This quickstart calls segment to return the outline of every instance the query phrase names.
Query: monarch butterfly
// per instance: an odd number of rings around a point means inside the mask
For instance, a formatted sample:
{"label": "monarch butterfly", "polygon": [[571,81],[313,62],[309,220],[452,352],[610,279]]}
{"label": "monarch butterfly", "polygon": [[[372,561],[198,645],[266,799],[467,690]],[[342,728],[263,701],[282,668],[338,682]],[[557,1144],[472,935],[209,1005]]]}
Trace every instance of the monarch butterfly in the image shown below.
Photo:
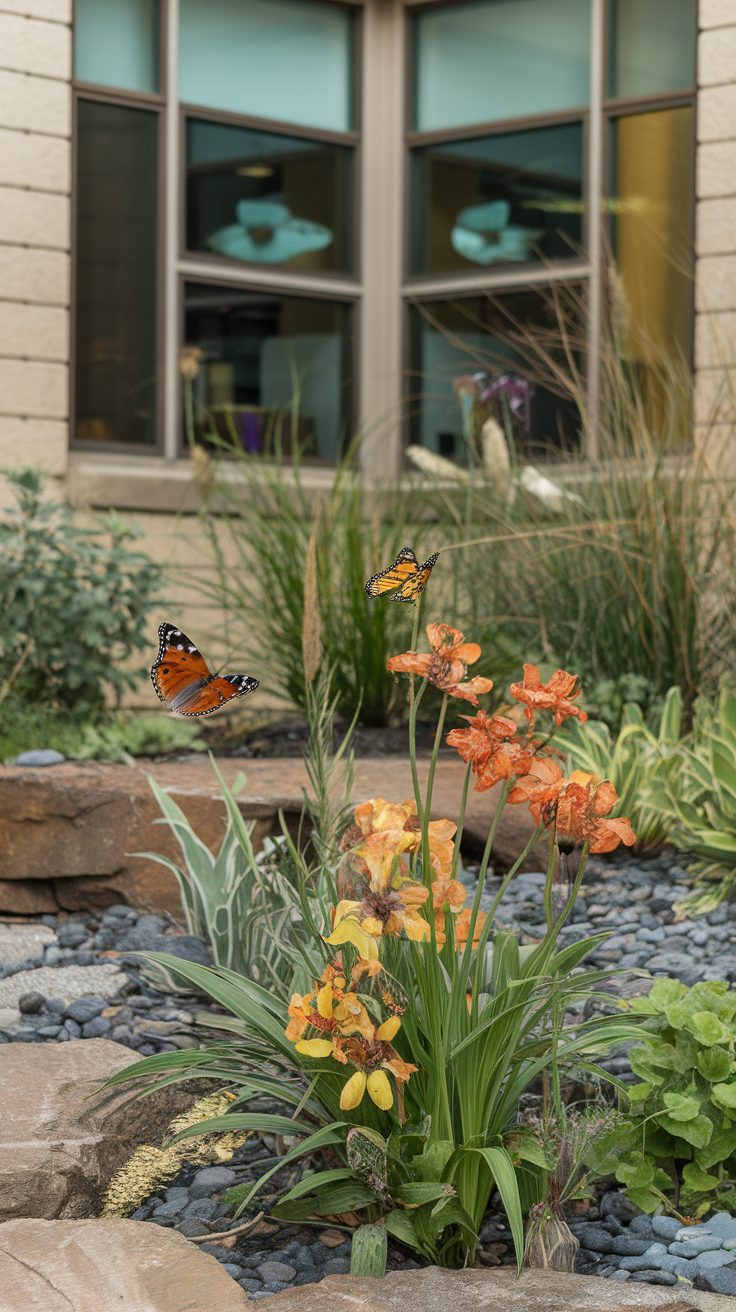
{"label": "monarch butterfly", "polygon": [[187,716],[198,716],[208,714],[220,708],[233,698],[251,693],[259,686],[258,680],[247,675],[235,674],[220,676],[211,672],[198,649],[182,631],[171,624],[163,622],[158,628],[159,652],[150,672],[153,686],[160,700],[174,713]]}
{"label": "monarch butterfly", "polygon": [[440,553],[434,553],[421,566],[417,561],[414,551],[406,545],[399,552],[393,564],[371,577],[365,585],[366,594],[370,597],[376,597],[388,592],[396,590],[392,600],[400,602],[416,602],[425,589],[432,570]]}

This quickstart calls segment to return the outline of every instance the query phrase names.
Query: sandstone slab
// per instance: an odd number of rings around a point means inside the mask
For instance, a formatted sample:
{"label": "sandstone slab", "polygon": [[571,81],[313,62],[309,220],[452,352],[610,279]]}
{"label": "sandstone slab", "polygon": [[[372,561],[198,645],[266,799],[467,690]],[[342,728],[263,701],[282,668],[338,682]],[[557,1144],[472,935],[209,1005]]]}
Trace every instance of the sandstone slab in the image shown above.
{"label": "sandstone slab", "polygon": [[431,1267],[420,1270],[390,1272],[383,1280],[346,1276],[329,1276],[318,1284],[281,1292],[268,1300],[268,1312],[323,1312],[328,1306],[331,1312],[441,1312],[452,1307],[467,1312],[654,1312],[730,1312],[734,1300],[689,1289],[685,1292],[637,1284],[630,1286],[604,1279],[544,1271],[526,1271],[518,1281],[511,1269],[448,1271]]}
{"label": "sandstone slab", "polygon": [[207,1255],[174,1231],[144,1223],[118,1219],[64,1221],[20,1220],[0,1224],[0,1312],[112,1312],[113,1308],[126,1312],[241,1312],[249,1304],[245,1294],[212,1256]]}
{"label": "sandstone slab", "polygon": [[0,1104],[4,1110],[0,1138],[0,1222],[20,1217],[57,1218],[95,1215],[109,1180],[139,1144],[160,1139],[168,1123],[191,1099],[176,1086],[145,1099],[135,1098],[128,1092],[98,1096],[100,1083],[137,1060],[137,1055],[121,1045],[102,1039],[87,1039],[58,1044],[5,1044],[0,1050]]}
{"label": "sandstone slab", "polygon": [[[225,812],[208,760],[189,760],[126,766],[66,762],[51,770],[17,767],[0,768],[0,911],[13,911],[13,881],[22,882],[24,898],[29,883],[37,880],[45,898],[52,889],[58,906],[68,910],[92,910],[123,901],[153,911],[179,912],[179,890],[173,875],[161,865],[131,854],[155,850],[177,861],[180,851],[168,827],[158,823],[159,813],[146,780],[147,769],[179,805],[209,848],[217,848],[225,828]],[[280,832],[279,811],[295,826],[302,807],[307,778],[303,761],[297,758],[246,761],[223,759],[218,763],[229,785],[245,766],[246,786],[237,799],[244,817],[255,822],[254,843],[257,850],[269,834]],[[355,803],[376,795],[399,801],[413,794],[408,757],[361,758],[356,762],[353,798]],[[494,842],[493,863],[498,870],[506,870],[520,853],[534,828],[525,807],[506,808]],[[433,817],[457,817],[465,769],[459,758],[448,753],[438,763],[432,806]],[[495,812],[498,789],[479,794],[470,789],[463,847],[475,855],[483,849]],[[523,869],[544,869],[545,855],[537,849],[524,862]],[[426,783],[428,760],[419,761],[420,783]]]}

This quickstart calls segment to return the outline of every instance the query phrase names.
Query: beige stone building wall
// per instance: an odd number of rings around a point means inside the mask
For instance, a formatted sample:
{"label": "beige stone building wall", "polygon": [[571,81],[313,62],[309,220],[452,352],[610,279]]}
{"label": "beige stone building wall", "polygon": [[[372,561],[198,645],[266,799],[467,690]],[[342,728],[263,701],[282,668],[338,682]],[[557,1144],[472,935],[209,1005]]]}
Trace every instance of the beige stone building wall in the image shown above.
{"label": "beige stone building wall", "polygon": [[66,472],[68,443],[70,249],[72,76],[71,0],[0,0],[0,467],[6,469],[32,463],[59,477]]}
{"label": "beige stone building wall", "polygon": [[736,269],[736,0],[700,0],[699,11],[696,191],[696,272],[695,305],[696,423],[700,437],[706,441],[716,464],[730,474],[736,474]]}

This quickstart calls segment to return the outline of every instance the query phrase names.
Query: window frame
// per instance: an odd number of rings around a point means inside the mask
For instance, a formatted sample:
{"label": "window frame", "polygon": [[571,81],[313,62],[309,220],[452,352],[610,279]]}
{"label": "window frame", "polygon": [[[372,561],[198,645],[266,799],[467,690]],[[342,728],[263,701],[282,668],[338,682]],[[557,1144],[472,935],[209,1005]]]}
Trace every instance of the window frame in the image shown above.
{"label": "window frame", "polygon": [[[72,83],[73,106],[70,288],[69,450],[88,455],[142,457],[177,461],[187,456],[178,361],[184,338],[184,281],[212,282],[236,288],[337,301],[350,306],[344,351],[350,369],[342,423],[353,431],[357,418],[361,390],[359,372],[362,295],[362,137],[364,0],[318,0],[323,4],[337,5],[353,14],[349,55],[351,75],[351,129],[344,133],[247,115],[239,115],[178,101],[179,0],[159,0],[158,48],[159,92],[139,92],[78,79],[74,69]],[[76,437],[77,218],[78,104],[81,99],[157,113],[158,174],[156,188],[156,313],[155,336],[156,397],[155,442],[148,445],[119,442],[97,442]],[[240,262],[230,264],[225,257],[186,250],[186,122],[187,116],[350,146],[353,151],[353,270],[313,274]],[[302,464],[334,468],[333,462],[306,456]],[[76,0],[72,0],[72,34],[77,28]]]}
{"label": "window frame", "polygon": [[[589,0],[591,15],[590,44],[590,89],[587,106],[581,111],[569,110],[423,132],[413,129],[415,87],[413,25],[417,15],[432,8],[449,9],[467,4],[469,0],[402,0],[404,23],[404,98],[402,232],[402,362],[405,377],[412,378],[411,310],[433,300],[470,298],[486,293],[499,295],[520,286],[541,289],[558,281],[585,286],[588,313],[586,357],[584,363],[587,397],[588,425],[581,430],[579,460],[596,461],[600,381],[600,350],[607,271],[603,242],[610,239],[612,217],[605,212],[603,203],[611,188],[611,121],[626,115],[686,106],[692,108],[691,170],[694,178],[696,144],[698,0],[694,0],[693,80],[686,89],[637,97],[608,97],[606,86],[611,48],[611,0]],[[409,246],[411,239],[411,148],[446,140],[462,140],[573,121],[583,123],[582,193],[583,197],[582,259],[520,265],[491,273],[487,270],[459,274],[412,277],[409,272]],[[692,225],[691,270],[695,269],[695,187],[691,188]],[[412,418],[405,413],[402,428],[402,451],[411,441]],[[690,362],[693,366],[695,325],[693,312],[690,317]],[[691,282],[691,302],[694,306],[694,276]]]}

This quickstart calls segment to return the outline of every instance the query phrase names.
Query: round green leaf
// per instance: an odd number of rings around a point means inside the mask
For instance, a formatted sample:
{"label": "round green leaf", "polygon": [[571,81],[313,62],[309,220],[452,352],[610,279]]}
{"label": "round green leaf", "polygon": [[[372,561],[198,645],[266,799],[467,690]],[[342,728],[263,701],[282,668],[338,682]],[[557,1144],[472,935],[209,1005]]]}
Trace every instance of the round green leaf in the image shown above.
{"label": "round green leaf", "polygon": [[697,1066],[701,1075],[710,1082],[723,1082],[732,1073],[733,1063],[731,1056],[725,1049],[718,1047],[712,1047],[698,1053],[697,1059]]}
{"label": "round green leaf", "polygon": [[683,1181],[687,1189],[693,1192],[706,1192],[718,1187],[719,1183],[718,1177],[708,1173],[695,1162],[688,1162],[683,1169]]}
{"label": "round green leaf", "polygon": [[727,1028],[711,1011],[697,1011],[687,1020],[687,1027],[697,1040],[705,1046],[712,1046],[728,1042],[730,1036]]}

